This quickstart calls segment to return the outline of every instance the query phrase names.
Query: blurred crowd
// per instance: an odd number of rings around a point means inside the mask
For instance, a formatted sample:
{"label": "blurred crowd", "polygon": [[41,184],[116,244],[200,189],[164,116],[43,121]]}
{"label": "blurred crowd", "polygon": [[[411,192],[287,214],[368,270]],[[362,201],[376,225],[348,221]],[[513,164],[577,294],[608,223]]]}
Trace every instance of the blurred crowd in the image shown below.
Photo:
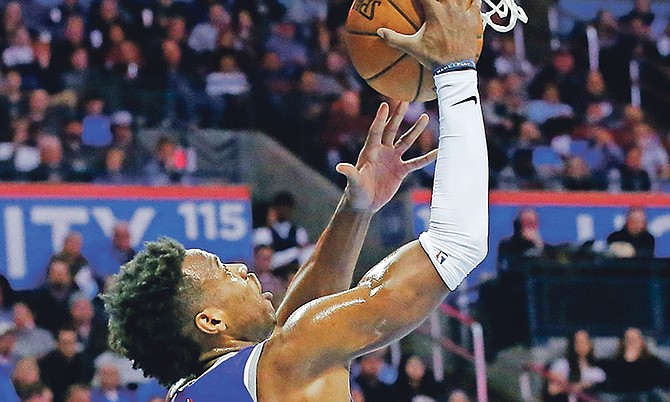
{"label": "blurred crowd", "polygon": [[[350,2],[343,0],[252,0],[234,1],[118,0],[0,1],[1,90],[0,95],[0,180],[161,184],[187,182],[196,167],[187,132],[201,128],[261,129],[277,139],[311,165],[341,184],[333,168],[340,160],[352,161],[359,151],[378,102],[384,99],[360,80],[349,59],[341,34]],[[667,29],[660,37],[652,37],[650,26],[655,17],[647,0],[636,0],[630,13],[618,20],[604,9],[594,22],[600,46],[600,69],[590,70],[584,53],[585,32],[579,30],[536,66],[518,53],[513,36],[488,31],[479,65],[484,113],[488,128],[492,188],[509,189],[643,191],[667,189],[670,172],[668,136],[641,107],[630,104],[629,60],[637,58],[668,64],[670,35]],[[138,145],[137,130],[148,127],[176,129],[184,133],[177,140],[164,137],[148,150]],[[418,153],[436,146],[437,123],[435,118],[412,152]],[[436,117],[436,103],[413,104],[407,117],[409,123],[424,111]],[[414,175],[412,185],[431,186],[431,166]]]}

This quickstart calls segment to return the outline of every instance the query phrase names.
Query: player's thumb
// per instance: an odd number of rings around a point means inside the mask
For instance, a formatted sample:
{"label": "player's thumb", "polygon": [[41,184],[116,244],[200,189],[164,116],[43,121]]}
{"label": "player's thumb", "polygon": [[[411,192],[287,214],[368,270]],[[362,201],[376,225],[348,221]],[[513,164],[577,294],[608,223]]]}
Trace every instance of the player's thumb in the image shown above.
{"label": "player's thumb", "polygon": [[401,34],[390,29],[386,28],[379,28],[377,31],[377,35],[390,46],[400,49],[409,53],[414,45],[415,39],[415,35],[409,35]]}
{"label": "player's thumb", "polygon": [[346,163],[339,163],[336,167],[336,171],[341,174],[342,174],[346,177],[348,181],[355,185],[360,182],[360,172],[352,164]]}

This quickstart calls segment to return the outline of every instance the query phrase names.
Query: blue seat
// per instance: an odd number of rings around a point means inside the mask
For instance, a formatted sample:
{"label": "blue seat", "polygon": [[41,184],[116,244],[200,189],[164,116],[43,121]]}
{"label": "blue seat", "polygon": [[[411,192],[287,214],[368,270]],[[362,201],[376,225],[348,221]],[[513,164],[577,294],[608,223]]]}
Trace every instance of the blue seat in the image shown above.
{"label": "blue seat", "polygon": [[586,153],[588,151],[589,147],[588,141],[584,140],[573,140],[570,145],[570,149],[569,150],[571,155],[577,156],[581,156],[583,157]]}
{"label": "blue seat", "polygon": [[545,146],[538,146],[533,150],[532,161],[533,165],[536,169],[551,168],[561,169],[563,167],[563,163],[560,157],[551,147]]}
{"label": "blue seat", "polygon": [[108,146],[112,141],[112,134],[110,128],[110,121],[109,117],[96,115],[94,116],[85,116],[82,122],[83,127],[82,142],[85,145],[96,147],[101,147]]}

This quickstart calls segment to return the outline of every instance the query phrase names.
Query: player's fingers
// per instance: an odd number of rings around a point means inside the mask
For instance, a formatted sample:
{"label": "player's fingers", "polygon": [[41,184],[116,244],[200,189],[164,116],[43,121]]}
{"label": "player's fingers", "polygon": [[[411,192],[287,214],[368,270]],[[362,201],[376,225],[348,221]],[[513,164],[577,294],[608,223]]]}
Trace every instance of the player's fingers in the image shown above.
{"label": "player's fingers", "polygon": [[408,108],[409,102],[401,102],[397,104],[388,120],[384,129],[382,140],[382,144],[387,145],[392,145],[394,141],[405,114]]}
{"label": "player's fingers", "polygon": [[389,111],[389,106],[387,102],[382,102],[379,107],[376,115],[369,129],[368,138],[366,142],[379,143],[381,142],[382,135],[388,119]]}
{"label": "player's fingers", "polygon": [[436,160],[438,153],[438,149],[435,149],[423,155],[409,160],[404,163],[408,170],[408,172],[412,172],[420,169],[426,166]]}
{"label": "player's fingers", "polygon": [[418,120],[414,124],[406,133],[402,135],[395,144],[395,146],[401,154],[407,151],[416,140],[423,132],[427,125],[429,121],[429,116],[426,114],[422,114]]}
{"label": "player's fingers", "polygon": [[359,171],[351,164],[347,163],[339,163],[336,167],[337,172],[344,175],[347,179],[350,182],[354,185],[360,184],[361,175]]}
{"label": "player's fingers", "polygon": [[418,42],[417,38],[420,32],[422,33],[421,29],[417,33],[410,35],[401,34],[387,28],[379,28],[377,31],[377,35],[384,41],[389,45],[396,48],[406,52],[410,54],[414,54],[414,49],[418,46]]}

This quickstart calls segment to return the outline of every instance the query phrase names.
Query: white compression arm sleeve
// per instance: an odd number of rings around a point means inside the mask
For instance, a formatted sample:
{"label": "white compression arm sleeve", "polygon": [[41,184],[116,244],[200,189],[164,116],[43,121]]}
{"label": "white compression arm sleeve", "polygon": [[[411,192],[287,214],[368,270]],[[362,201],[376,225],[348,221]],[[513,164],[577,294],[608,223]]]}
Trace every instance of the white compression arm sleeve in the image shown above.
{"label": "white compression arm sleeve", "polygon": [[454,290],[475,267],[483,260],[487,253],[488,231],[488,161],[483,119],[477,85],[477,74],[475,70],[466,70],[444,73],[435,77],[439,106],[439,148],[432,195],[429,229],[419,237],[420,243],[449,289]]}

